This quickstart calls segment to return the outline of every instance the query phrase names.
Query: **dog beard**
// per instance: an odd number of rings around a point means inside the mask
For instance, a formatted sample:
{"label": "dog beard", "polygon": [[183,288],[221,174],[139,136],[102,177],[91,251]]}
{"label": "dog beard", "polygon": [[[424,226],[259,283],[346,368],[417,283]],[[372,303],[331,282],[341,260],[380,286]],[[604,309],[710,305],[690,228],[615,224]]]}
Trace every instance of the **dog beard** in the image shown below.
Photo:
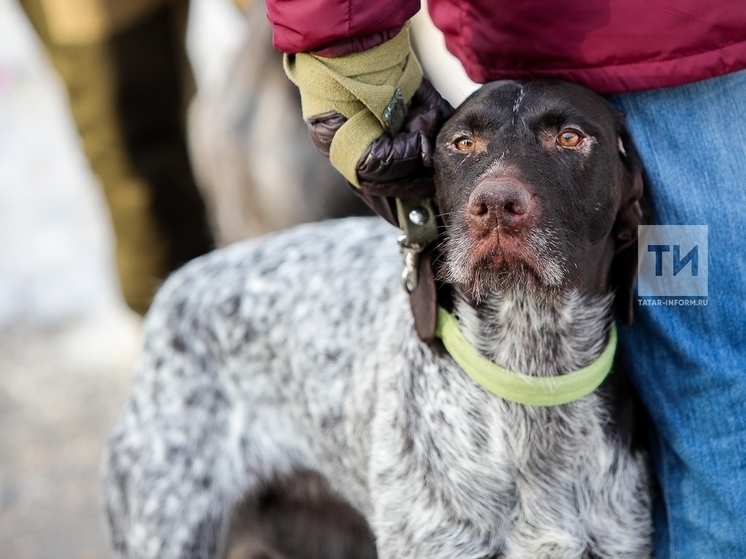
{"label": "dog beard", "polygon": [[503,293],[522,292],[536,297],[554,300],[565,292],[565,278],[564,267],[551,258],[548,249],[550,245],[545,236],[530,238],[526,244],[526,256],[497,247],[475,257],[472,243],[464,236],[449,238],[445,243],[445,261],[438,271],[439,279],[455,286],[476,303],[482,302],[491,294],[498,292]]}

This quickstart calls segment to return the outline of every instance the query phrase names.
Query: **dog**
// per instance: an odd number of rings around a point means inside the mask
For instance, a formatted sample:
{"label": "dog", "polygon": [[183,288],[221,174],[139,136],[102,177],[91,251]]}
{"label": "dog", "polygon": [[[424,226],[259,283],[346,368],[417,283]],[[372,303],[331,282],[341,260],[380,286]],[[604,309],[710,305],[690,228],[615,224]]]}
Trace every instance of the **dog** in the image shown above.
{"label": "dog", "polygon": [[[113,545],[121,557],[134,558],[469,558],[640,558],[652,556],[651,480],[635,396],[618,362],[596,390],[567,403],[534,406],[502,398],[473,380],[440,341],[425,344],[416,336],[406,295],[400,285],[401,262],[394,228],[376,218],[350,218],[310,225],[227,247],[189,264],[166,281],[146,319],[133,396],[115,426],[103,460],[103,491]],[[548,380],[586,367],[608,351],[613,336],[614,306],[621,322],[630,322],[638,224],[642,221],[640,164],[621,117],[604,99],[579,86],[553,81],[503,82],[483,86],[456,111],[438,134],[434,156],[437,202],[444,226],[435,268],[446,294],[440,298],[468,345],[484,359],[520,374]]]}

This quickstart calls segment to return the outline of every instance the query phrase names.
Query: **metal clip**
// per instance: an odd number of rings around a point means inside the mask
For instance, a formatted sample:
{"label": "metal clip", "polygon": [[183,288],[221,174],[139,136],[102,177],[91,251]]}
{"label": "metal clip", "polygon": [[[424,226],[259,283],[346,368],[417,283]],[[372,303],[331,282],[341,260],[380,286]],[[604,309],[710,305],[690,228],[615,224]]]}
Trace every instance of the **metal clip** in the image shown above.
{"label": "metal clip", "polygon": [[407,293],[412,293],[419,283],[418,272],[419,258],[422,250],[437,238],[437,226],[433,201],[429,199],[396,199],[396,200],[398,221],[403,233],[398,240],[401,252],[404,257],[404,269],[402,273],[402,284]]}
{"label": "metal clip", "polygon": [[404,290],[408,293],[412,293],[417,286],[419,281],[418,272],[419,257],[423,249],[422,245],[416,243],[408,244],[406,235],[401,235],[398,239],[400,250],[404,258],[404,266],[401,279]]}

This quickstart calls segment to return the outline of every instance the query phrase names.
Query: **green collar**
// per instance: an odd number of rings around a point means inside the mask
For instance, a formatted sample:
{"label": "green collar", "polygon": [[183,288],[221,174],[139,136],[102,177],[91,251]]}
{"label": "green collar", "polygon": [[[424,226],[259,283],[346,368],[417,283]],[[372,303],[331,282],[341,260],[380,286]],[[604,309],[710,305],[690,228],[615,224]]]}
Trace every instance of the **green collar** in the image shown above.
{"label": "green collar", "polygon": [[439,308],[436,336],[442,340],[447,351],[458,365],[476,382],[490,392],[506,400],[516,403],[535,406],[555,406],[576,401],[591,393],[602,383],[612,368],[617,342],[616,326],[612,324],[607,347],[596,361],[581,369],[567,374],[553,377],[536,377],[512,372],[493,363],[484,357],[468,342],[459,329],[456,319],[446,310]]}

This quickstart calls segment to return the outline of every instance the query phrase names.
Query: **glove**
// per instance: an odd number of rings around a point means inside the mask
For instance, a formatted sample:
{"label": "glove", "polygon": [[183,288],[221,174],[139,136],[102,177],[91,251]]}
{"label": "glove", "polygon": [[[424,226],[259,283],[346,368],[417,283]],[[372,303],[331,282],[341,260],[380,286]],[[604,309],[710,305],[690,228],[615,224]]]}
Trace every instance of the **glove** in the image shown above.
{"label": "glove", "polygon": [[408,25],[396,37],[372,49],[334,59],[309,54],[285,55],[285,70],[300,89],[304,117],[314,144],[369,202],[371,197],[423,198],[434,195],[432,176],[432,157],[434,141],[440,126],[454,110],[422,76],[422,71],[409,45]]}
{"label": "glove", "polygon": [[[398,198],[427,197],[434,195],[432,176],[432,158],[435,139],[442,123],[452,114],[453,108],[440,95],[428,81],[423,79],[411,101],[411,106],[400,131],[394,136],[384,132],[365,149],[355,166],[357,187],[373,195]],[[332,141],[336,133],[347,120],[342,114],[330,112],[307,119],[310,136],[318,150],[328,158]]]}

